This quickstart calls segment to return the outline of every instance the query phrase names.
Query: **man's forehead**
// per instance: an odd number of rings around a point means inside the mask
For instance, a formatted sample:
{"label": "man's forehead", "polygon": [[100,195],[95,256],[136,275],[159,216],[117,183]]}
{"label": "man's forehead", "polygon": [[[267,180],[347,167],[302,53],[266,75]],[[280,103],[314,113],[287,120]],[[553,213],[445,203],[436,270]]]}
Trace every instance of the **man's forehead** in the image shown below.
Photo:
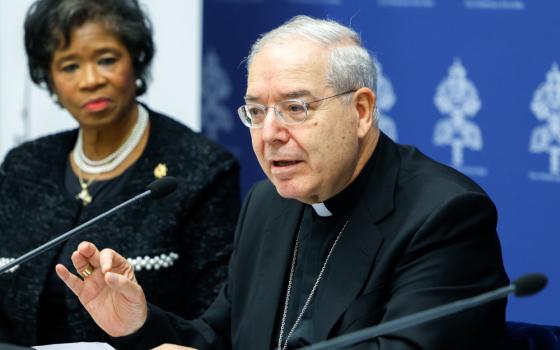
{"label": "man's forehead", "polygon": [[308,89],[297,89],[288,91],[283,92],[265,91],[258,94],[252,94],[248,91],[244,98],[247,101],[255,101],[262,100],[263,98],[262,94],[265,94],[268,98],[271,94],[274,99],[278,100],[293,99],[297,99],[309,97],[314,97],[315,95]]}
{"label": "man's forehead", "polygon": [[[277,46],[270,46],[256,54],[248,70],[246,100],[250,101],[275,99],[274,100],[313,97],[326,86],[327,61],[321,59],[321,54],[312,51],[292,50],[283,51]],[[287,48],[282,45],[282,49]]]}
{"label": "man's forehead", "polygon": [[303,75],[307,73],[314,73],[319,69],[324,69],[328,61],[327,51],[323,48],[316,45],[302,45],[302,43],[294,43],[292,44],[280,44],[268,45],[264,47],[257,53],[253,57],[250,65],[248,68],[248,80],[257,79],[265,79],[270,76],[287,75],[287,79],[292,75],[296,76]]}

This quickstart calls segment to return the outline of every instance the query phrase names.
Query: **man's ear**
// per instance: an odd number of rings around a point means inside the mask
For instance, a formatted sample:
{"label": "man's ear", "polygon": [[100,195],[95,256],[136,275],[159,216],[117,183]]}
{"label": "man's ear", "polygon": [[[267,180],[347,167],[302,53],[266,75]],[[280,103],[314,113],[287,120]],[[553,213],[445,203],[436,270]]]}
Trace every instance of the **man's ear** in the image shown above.
{"label": "man's ear", "polygon": [[363,87],[357,90],[354,94],[352,102],[358,117],[358,137],[363,138],[369,131],[373,127],[375,127],[375,120],[374,113],[376,105],[376,96],[371,89]]}

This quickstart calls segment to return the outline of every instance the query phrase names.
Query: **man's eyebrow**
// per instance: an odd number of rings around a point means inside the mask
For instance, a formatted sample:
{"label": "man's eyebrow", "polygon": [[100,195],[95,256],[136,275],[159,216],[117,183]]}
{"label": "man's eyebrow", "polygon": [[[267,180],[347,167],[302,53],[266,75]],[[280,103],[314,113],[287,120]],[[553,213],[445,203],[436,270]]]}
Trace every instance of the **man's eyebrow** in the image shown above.
{"label": "man's eyebrow", "polygon": [[[301,98],[313,96],[309,90],[295,90],[297,91],[292,91],[287,93],[281,94],[280,95],[280,100]],[[259,101],[259,98],[255,96],[249,95],[245,95],[243,99],[247,102],[254,102],[254,103]]]}
{"label": "man's eyebrow", "polygon": [[245,95],[244,98],[245,101],[248,102],[254,102],[258,101],[258,98],[250,95]]}
{"label": "man's eyebrow", "polygon": [[284,94],[281,95],[283,99],[290,99],[306,97],[312,96],[311,92],[308,90],[299,90],[295,91]]}

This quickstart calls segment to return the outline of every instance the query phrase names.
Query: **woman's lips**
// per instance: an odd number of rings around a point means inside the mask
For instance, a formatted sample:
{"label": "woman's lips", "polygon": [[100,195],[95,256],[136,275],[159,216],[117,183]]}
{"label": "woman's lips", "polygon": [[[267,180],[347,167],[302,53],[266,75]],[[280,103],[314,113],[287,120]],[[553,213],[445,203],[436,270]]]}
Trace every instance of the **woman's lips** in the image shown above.
{"label": "woman's lips", "polygon": [[101,111],[107,108],[110,102],[108,99],[97,99],[99,100],[95,100],[85,103],[84,108],[90,111],[95,112]]}

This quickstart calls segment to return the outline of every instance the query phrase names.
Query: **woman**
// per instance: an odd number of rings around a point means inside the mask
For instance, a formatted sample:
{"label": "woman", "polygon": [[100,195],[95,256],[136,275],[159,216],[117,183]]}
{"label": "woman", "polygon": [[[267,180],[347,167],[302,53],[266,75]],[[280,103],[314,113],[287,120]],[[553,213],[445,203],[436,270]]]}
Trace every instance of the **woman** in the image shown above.
{"label": "woman", "polygon": [[48,89],[57,103],[68,111],[79,124],[79,129],[48,136],[25,144],[9,152],[0,169],[0,264],[14,258],[143,191],[155,179],[169,174],[178,178],[179,186],[175,192],[160,201],[144,201],[104,220],[73,239],[0,276],[0,341],[26,345],[79,341],[103,340],[102,333],[54,273],[56,262],[71,266],[68,258],[81,240],[89,240],[101,246],[110,246],[125,253],[134,266],[149,299],[161,308],[174,310],[189,318],[198,315],[213,299],[226,273],[225,267],[230,253],[232,235],[239,205],[238,165],[231,155],[186,127],[138,103],[135,98],[146,91],[146,79],[154,51],[150,22],[135,0],[39,0],[29,9],[25,23],[25,43],[32,81]]}

